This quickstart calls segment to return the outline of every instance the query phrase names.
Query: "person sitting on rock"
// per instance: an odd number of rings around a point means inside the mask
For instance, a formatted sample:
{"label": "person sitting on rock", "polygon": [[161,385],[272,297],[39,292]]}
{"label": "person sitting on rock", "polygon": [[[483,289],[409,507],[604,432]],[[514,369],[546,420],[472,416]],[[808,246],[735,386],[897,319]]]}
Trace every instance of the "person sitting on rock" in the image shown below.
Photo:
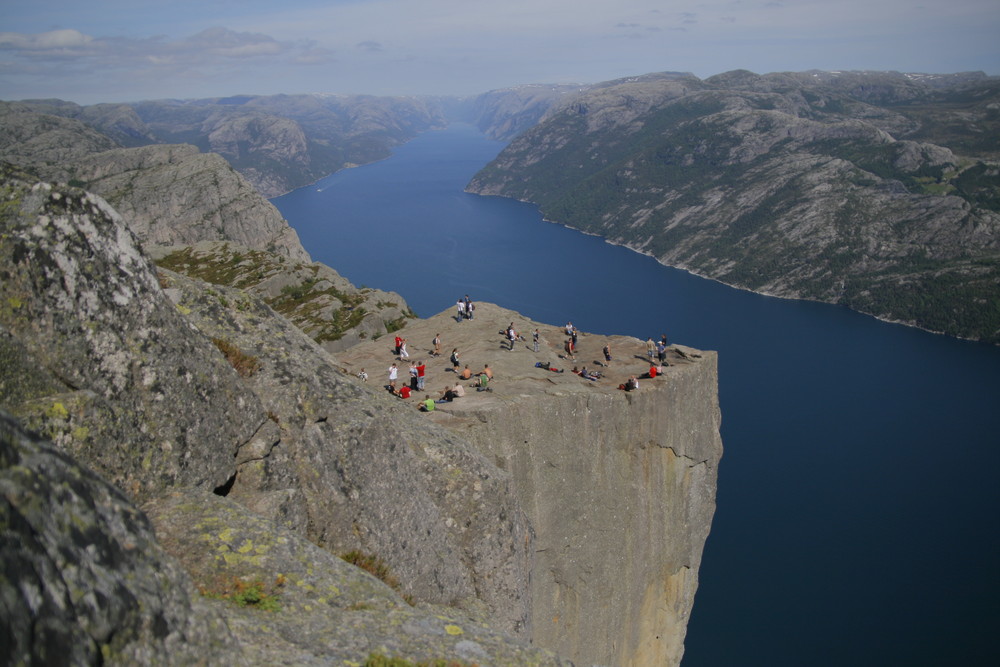
{"label": "person sitting on rock", "polygon": [[490,379],[488,375],[484,372],[479,375],[476,385],[476,391],[492,391],[489,387]]}
{"label": "person sitting on rock", "polygon": [[425,398],[418,405],[418,410],[428,412],[435,410],[435,404],[434,400],[430,398],[430,396],[425,394]]}
{"label": "person sitting on rock", "polygon": [[437,402],[441,403],[446,402],[451,402],[457,398],[464,397],[465,393],[464,387],[460,383],[456,383],[453,387],[449,387],[445,389],[441,397]]}
{"label": "person sitting on rock", "polygon": [[472,373],[468,365],[466,364],[463,370],[460,375],[461,380],[468,380],[472,378]]}

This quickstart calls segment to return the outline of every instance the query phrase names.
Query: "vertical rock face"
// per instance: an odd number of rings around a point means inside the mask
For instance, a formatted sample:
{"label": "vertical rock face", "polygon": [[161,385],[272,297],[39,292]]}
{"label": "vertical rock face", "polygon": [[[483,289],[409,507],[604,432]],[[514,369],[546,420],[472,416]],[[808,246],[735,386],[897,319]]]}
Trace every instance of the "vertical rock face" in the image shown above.
{"label": "vertical rock face", "polygon": [[720,415],[716,394],[717,372],[714,355],[706,355],[695,365],[671,368],[657,384],[647,383],[640,392],[542,397],[486,412],[475,439],[491,452],[500,467],[512,471],[537,535],[532,584],[535,642],[577,660],[616,665],[679,665],[687,621],[693,604],[702,552],[714,512],[717,466],[721,454]]}
{"label": "vertical rock face", "polygon": [[[527,320],[518,313],[487,303],[478,303],[474,319],[457,323],[449,312],[409,324],[403,333],[411,340],[414,358],[423,356],[423,345],[440,332],[446,349],[459,348],[461,360],[477,372],[486,363],[495,375],[488,392],[478,392],[467,382],[466,396],[438,406],[427,418],[466,436],[501,469],[508,472],[535,534],[530,586],[533,642],[582,664],[659,667],[680,664],[687,622],[694,600],[702,551],[715,509],[717,467],[722,453],[716,353],[672,346],[666,371],[655,379],[641,379],[639,391],[624,392],[616,388],[629,377],[647,372],[645,343],[630,337],[580,334],[577,362],[561,355],[565,335],[556,327]],[[381,369],[391,358],[390,343],[377,341],[355,346],[337,357],[351,368]],[[427,391],[435,397],[457,380],[445,355],[427,360]],[[519,332],[540,331],[540,350],[535,354],[530,343],[519,343],[508,350],[499,333],[512,321]],[[569,371],[575,363],[594,368],[606,343],[614,352],[614,361],[600,369],[605,376],[591,382]],[[558,373],[535,366],[546,362]]]}

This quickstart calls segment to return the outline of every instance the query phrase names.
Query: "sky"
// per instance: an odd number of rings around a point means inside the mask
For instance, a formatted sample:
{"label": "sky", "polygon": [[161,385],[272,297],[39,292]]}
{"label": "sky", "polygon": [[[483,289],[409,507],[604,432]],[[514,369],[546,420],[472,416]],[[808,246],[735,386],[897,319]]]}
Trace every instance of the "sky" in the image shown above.
{"label": "sky", "polygon": [[708,0],[284,0],[0,0],[0,99],[58,98],[84,104],[171,98],[190,99],[240,94],[317,93],[392,95],[471,95],[526,83],[591,83],[661,71],[690,72],[702,78],[739,68],[758,72],[820,70],[886,70],[939,73],[979,70],[1000,76],[1000,0]]}

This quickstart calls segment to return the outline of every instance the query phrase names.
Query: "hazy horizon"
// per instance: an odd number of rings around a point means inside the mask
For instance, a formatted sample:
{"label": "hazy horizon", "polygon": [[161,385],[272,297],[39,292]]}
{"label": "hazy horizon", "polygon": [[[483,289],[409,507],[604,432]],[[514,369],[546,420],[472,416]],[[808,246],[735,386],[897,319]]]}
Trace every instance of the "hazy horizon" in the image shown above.
{"label": "hazy horizon", "polygon": [[754,71],[859,70],[940,73],[971,71],[1000,75],[1000,4],[992,0],[965,0],[933,5],[910,0],[809,0],[703,2],[683,0],[533,0],[512,0],[503,4],[471,0],[293,0],[277,5],[269,0],[179,0],[170,4],[145,0],[102,0],[92,3],[42,0],[32,3],[6,3],[0,10],[0,100],[56,98],[83,104],[161,99],[308,93],[467,96],[518,85],[592,83],[662,71],[690,72],[701,78],[740,68]]}

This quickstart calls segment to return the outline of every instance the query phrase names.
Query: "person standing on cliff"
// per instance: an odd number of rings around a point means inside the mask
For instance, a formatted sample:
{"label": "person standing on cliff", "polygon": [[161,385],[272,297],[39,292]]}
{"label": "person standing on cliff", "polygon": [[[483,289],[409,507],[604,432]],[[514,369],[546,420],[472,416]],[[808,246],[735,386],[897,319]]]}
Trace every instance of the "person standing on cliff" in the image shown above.
{"label": "person standing on cliff", "polygon": [[653,340],[651,336],[649,336],[646,342],[647,356],[651,364],[656,353],[656,345]]}
{"label": "person standing on cliff", "polygon": [[456,304],[457,311],[456,316],[457,321],[460,322],[465,318],[465,303],[463,299],[459,299]]}
{"label": "person standing on cliff", "polygon": [[465,314],[468,319],[474,319],[474,306],[468,294],[466,294],[464,298],[465,306]]}
{"label": "person standing on cliff", "polygon": [[450,360],[456,373],[460,364],[459,359],[457,348],[453,348],[453,350],[450,356]]}
{"label": "person standing on cliff", "polygon": [[438,357],[440,356],[441,348],[441,342],[440,333],[437,333],[433,340],[433,345],[434,349],[433,356]]}
{"label": "person standing on cliff", "polygon": [[390,390],[394,391],[398,374],[398,369],[396,363],[392,363],[388,371],[388,378]]}
{"label": "person standing on cliff", "polygon": [[605,344],[603,348],[603,352],[605,359],[605,366],[609,366],[612,358],[611,355],[610,344]]}
{"label": "person standing on cliff", "polygon": [[426,366],[422,360],[417,363],[416,367],[417,375],[417,388],[420,392],[424,390],[425,380]]}
{"label": "person standing on cliff", "polygon": [[540,334],[537,328],[532,332],[533,350],[537,354],[539,351],[539,342]]}

